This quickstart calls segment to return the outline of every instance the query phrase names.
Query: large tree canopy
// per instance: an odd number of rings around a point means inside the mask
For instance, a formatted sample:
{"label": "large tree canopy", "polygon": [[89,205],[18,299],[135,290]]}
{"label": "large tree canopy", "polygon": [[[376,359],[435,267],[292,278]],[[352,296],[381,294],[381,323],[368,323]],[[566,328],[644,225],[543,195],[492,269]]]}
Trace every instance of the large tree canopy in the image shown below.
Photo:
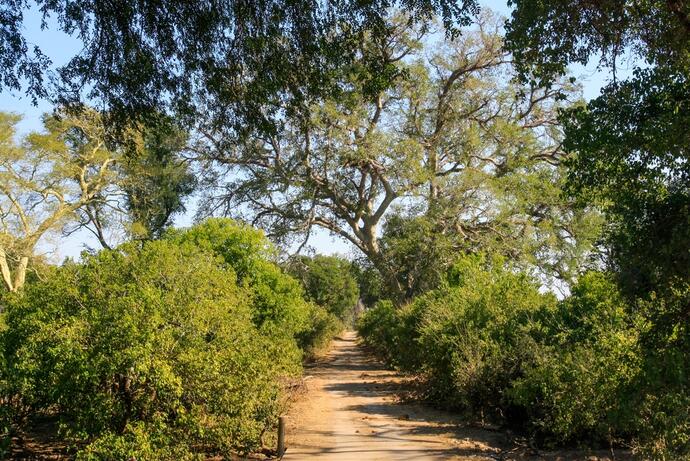
{"label": "large tree canopy", "polygon": [[[452,41],[433,45],[433,37],[424,37],[424,30],[410,25],[405,17],[392,18],[384,34],[361,42],[358,61],[340,71],[338,79],[343,94],[311,106],[306,113],[281,112],[279,131],[245,137],[219,126],[202,126],[207,158],[213,162],[207,170],[219,173],[208,178],[209,198],[201,212],[242,215],[277,237],[299,234],[308,236],[314,226],[321,227],[351,242],[402,292],[411,294],[409,286],[397,276],[400,266],[385,256],[380,244],[380,229],[390,211],[432,218],[436,235],[453,234],[455,251],[471,251],[490,245],[517,258],[538,252],[544,261],[557,262],[564,274],[575,268],[566,252],[554,252],[554,240],[574,247],[582,243],[574,215],[560,196],[558,167],[563,155],[556,115],[562,103],[559,91],[576,98],[567,82],[550,89],[512,83],[514,72],[500,36],[501,20],[488,13],[480,18],[477,27]],[[393,85],[371,88],[370,66],[381,68]]]}
{"label": "large tree canopy", "polygon": [[584,62],[599,53],[609,65],[624,51],[638,58],[633,76],[623,81],[612,79],[599,96],[583,107],[564,112],[565,132],[564,147],[573,154],[569,167],[569,188],[582,202],[601,204],[607,214],[606,245],[610,251],[609,262],[627,299],[630,311],[643,314],[644,322],[639,324],[643,357],[643,377],[637,385],[639,407],[655,428],[652,433],[666,431],[662,439],[680,453],[687,452],[687,435],[677,428],[687,427],[688,371],[690,345],[690,144],[688,112],[690,108],[690,3],[675,0],[577,1],[571,2],[519,0],[509,27],[508,41],[522,70],[535,73],[547,81],[562,72],[569,62]]}
{"label": "large tree canopy", "polygon": [[663,75],[658,71],[641,71],[631,80],[609,86],[587,107],[570,112],[565,119],[566,148],[578,154],[569,164],[569,189],[585,202],[595,201],[608,211],[610,218],[608,236],[612,263],[627,293],[638,297],[662,288],[674,279],[690,281],[690,130],[690,82],[687,76]]}
{"label": "large tree canopy", "polygon": [[[197,98],[215,102],[218,117],[261,125],[262,117],[257,104],[290,96],[293,107],[298,107],[304,98],[332,90],[328,77],[331,70],[353,58],[353,45],[365,30],[378,31],[391,7],[409,10],[411,20],[426,22],[433,15],[441,15],[449,28],[466,25],[478,9],[476,0],[378,0],[356,1],[273,0],[255,1],[232,0],[183,2],[166,0],[104,1],[75,2],[66,0],[49,1],[3,0],[0,5],[0,89],[25,90],[34,97],[53,96],[61,102],[74,103],[86,95],[92,101],[101,101],[109,113],[124,118],[159,110],[163,104],[176,109],[191,109]],[[29,6],[40,8],[44,27],[58,29],[83,41],[83,49],[63,67],[52,69],[50,59],[24,35],[23,24]],[[48,79],[57,83],[58,93],[50,93]]]}
{"label": "large tree canopy", "polygon": [[570,165],[569,186],[571,191],[585,201],[598,200],[608,213],[610,223],[608,243],[612,251],[610,261],[630,295],[644,295],[652,291],[665,290],[678,277],[686,281],[689,277],[688,228],[690,204],[689,174],[690,150],[687,113],[690,102],[690,3],[675,0],[577,1],[573,2],[518,0],[508,27],[507,42],[523,74],[528,72],[548,81],[563,73],[569,63],[585,63],[598,55],[604,64],[615,67],[616,59],[625,53],[637,59],[633,76],[623,81],[612,80],[588,106],[567,111],[562,117],[566,125],[565,147],[575,155]]}
{"label": "large tree canopy", "polygon": [[591,58],[598,57],[604,65],[615,66],[616,60],[629,53],[655,64],[663,66],[690,64],[690,3],[678,0],[608,0],[600,1],[578,0],[569,1],[553,0],[508,0],[515,7],[507,27],[507,47],[515,57],[517,66],[525,76],[529,74],[547,81],[565,73],[569,64],[574,63],[587,64]]}

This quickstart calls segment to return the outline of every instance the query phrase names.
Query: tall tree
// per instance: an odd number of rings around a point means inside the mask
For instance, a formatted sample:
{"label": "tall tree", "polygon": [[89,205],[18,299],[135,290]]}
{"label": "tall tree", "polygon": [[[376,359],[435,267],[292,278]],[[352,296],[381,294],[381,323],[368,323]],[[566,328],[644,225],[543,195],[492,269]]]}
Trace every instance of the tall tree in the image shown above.
{"label": "tall tree", "polygon": [[133,137],[126,146],[121,165],[121,178],[119,182],[126,198],[126,206],[131,224],[132,233],[137,237],[156,238],[161,236],[164,230],[170,226],[174,215],[185,210],[184,200],[195,190],[196,178],[192,172],[190,163],[182,156],[188,147],[188,134],[168,118],[161,117],[155,123],[135,129]]}
{"label": "tall tree", "polygon": [[[185,156],[189,147],[187,132],[170,118],[159,115],[148,124],[133,123],[116,132],[108,131],[108,143],[112,151],[117,153],[117,160],[114,165],[116,176],[110,186],[99,194],[99,199],[95,200],[78,210],[79,219],[66,229],[67,235],[82,229],[86,229],[94,235],[103,248],[112,248],[116,242],[129,238],[144,239],[158,238],[172,223],[173,215],[185,211],[185,200],[195,189],[196,181],[191,164]],[[97,121],[105,127],[105,117],[101,113]]]}
{"label": "tall tree", "polygon": [[[559,91],[573,95],[567,83],[553,88],[514,84],[510,56],[503,50],[499,18],[487,13],[480,18],[476,28],[447,43],[425,48],[424,29],[412,26],[404,15],[389,20],[386,34],[369,36],[359,43],[359,60],[339,73],[341,95],[312,105],[307,113],[290,113],[285,106],[280,131],[247,137],[211,126],[201,128],[216,175],[211,177],[209,199],[201,211],[234,214],[243,213],[274,236],[308,235],[313,226],[324,228],[354,244],[403,294],[407,289],[397,275],[398,267],[384,255],[380,243],[380,228],[393,206],[411,214],[423,214],[436,223],[439,232],[462,235],[457,249],[470,249],[491,240],[508,252],[522,254],[527,242],[545,241],[551,238],[580,243],[577,230],[569,227],[577,221],[568,204],[559,199],[558,165],[563,157],[556,114],[562,103]],[[384,84],[372,86],[371,66],[380,68]],[[227,172],[237,173],[229,184],[221,181]]]}
{"label": "tall tree", "polygon": [[27,136],[22,144],[16,144],[16,125],[20,119],[17,115],[0,113],[0,226],[0,270],[4,286],[9,291],[19,291],[24,284],[28,267],[39,241],[51,232],[60,231],[66,224],[75,219],[78,211],[100,200],[104,191],[111,185],[115,176],[114,167],[117,155],[107,148],[103,126],[98,122],[99,115],[89,110],[76,119],[59,114],[44,117],[45,133],[33,133]]}
{"label": "tall tree", "polygon": [[644,416],[645,436],[655,441],[651,457],[674,459],[688,458],[688,378],[690,372],[690,138],[688,130],[690,102],[690,3],[673,0],[578,1],[573,2],[518,0],[509,26],[508,41],[522,70],[536,73],[544,81],[553,80],[570,61],[583,63],[598,55],[611,65],[624,50],[638,59],[632,77],[622,81],[613,76],[601,94],[585,106],[565,113],[565,148],[574,154],[569,166],[569,190],[583,202],[597,202],[607,213],[606,243],[610,251],[609,263],[626,295],[630,310],[645,319],[639,322],[643,368],[629,397]]}

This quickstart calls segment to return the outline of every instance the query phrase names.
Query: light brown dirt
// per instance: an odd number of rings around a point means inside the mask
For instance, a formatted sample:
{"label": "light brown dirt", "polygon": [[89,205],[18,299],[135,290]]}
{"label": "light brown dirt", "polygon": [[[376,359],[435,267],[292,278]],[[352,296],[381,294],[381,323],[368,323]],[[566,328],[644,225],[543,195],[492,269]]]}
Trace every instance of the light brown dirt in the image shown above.
{"label": "light brown dirt", "polygon": [[[285,461],[318,460],[345,461],[404,460],[509,460],[513,459],[556,460],[585,460],[589,461],[609,459],[608,454],[576,452],[537,453],[525,447],[518,446],[503,432],[466,426],[454,415],[418,404],[400,402],[398,398],[402,379],[363,351],[354,332],[348,332],[335,340],[329,353],[305,372],[305,392],[293,405],[288,417]],[[616,456],[618,460],[628,458]]]}

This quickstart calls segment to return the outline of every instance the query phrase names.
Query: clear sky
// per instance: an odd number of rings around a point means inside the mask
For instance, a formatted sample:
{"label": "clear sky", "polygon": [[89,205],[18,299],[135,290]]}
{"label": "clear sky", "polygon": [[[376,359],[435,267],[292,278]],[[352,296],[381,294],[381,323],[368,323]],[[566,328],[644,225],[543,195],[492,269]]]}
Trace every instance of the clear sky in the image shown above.
{"label": "clear sky", "polygon": [[[65,64],[69,58],[79,52],[81,45],[77,39],[55,30],[40,30],[41,18],[35,7],[25,15],[25,34],[33,44],[38,45],[41,49],[52,61],[55,67]],[[21,114],[25,117],[19,126],[20,134],[41,129],[41,114],[52,110],[48,101],[39,101],[38,105],[34,106],[31,99],[20,93],[12,93],[5,91],[0,93],[0,111],[9,111]],[[598,95],[601,88],[606,82],[608,70],[598,71],[595,65],[585,67],[579,66],[570,69],[583,86],[584,97],[588,100]],[[53,259],[60,260],[66,256],[77,257],[86,244],[97,248],[95,241],[86,233],[82,232],[61,240],[58,246],[44,244],[46,251],[55,250]],[[316,232],[310,243],[317,252],[329,254],[336,253],[349,254],[352,249],[342,240],[330,236],[324,231]],[[486,6],[508,17],[510,11],[505,0],[490,0],[483,3]],[[194,209],[191,205],[189,212],[176,220],[176,225],[190,225]]]}

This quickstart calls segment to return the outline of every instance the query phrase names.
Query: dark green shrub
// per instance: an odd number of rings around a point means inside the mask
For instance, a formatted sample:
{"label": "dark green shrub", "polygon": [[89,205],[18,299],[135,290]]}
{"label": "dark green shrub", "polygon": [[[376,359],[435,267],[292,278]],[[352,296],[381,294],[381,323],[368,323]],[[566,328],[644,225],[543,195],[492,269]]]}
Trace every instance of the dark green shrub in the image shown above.
{"label": "dark green shrub", "polygon": [[354,309],[359,297],[359,288],[353,272],[352,265],[348,260],[334,256],[317,255],[312,258],[304,256],[299,256],[291,260],[288,266],[289,273],[300,281],[304,288],[307,299],[323,307],[342,321],[349,325],[353,322]]}
{"label": "dark green shrub", "polygon": [[668,287],[658,295],[653,292],[647,299],[638,301],[637,307],[646,325],[641,334],[640,345],[643,356],[642,375],[631,385],[636,392],[636,399],[631,403],[637,407],[636,423],[638,432],[635,441],[635,448],[644,456],[655,459],[671,460],[676,459],[690,459],[690,321],[690,283],[677,279],[670,282]]}
{"label": "dark green shrub", "polygon": [[388,301],[379,301],[371,308],[365,311],[359,319],[357,325],[357,329],[362,339],[363,343],[372,349],[378,354],[390,361],[394,361],[397,355],[396,342],[397,344],[398,313],[392,302]]}
{"label": "dark green shrub", "polygon": [[513,380],[522,375],[523,371],[533,363],[542,352],[538,340],[543,334],[545,316],[554,308],[556,298],[539,293],[538,285],[528,277],[505,267],[501,259],[492,260],[479,256],[470,256],[459,260],[450,272],[448,287],[430,293],[414,301],[419,316],[418,335],[420,371],[427,377],[430,397],[454,407],[484,415],[488,414],[510,418],[510,404],[505,393]]}
{"label": "dark green shrub", "polygon": [[[589,273],[580,278],[570,297],[561,302],[550,323],[549,335],[544,339],[550,350],[514,384],[509,393],[514,403],[523,407],[529,421],[529,428],[534,434],[555,443],[582,440],[614,444],[621,441],[631,442],[637,451],[648,459],[685,459],[690,453],[690,428],[688,380],[689,372],[687,349],[680,329],[664,347],[659,341],[657,326],[640,314],[652,310],[657,313],[669,310],[675,313],[680,306],[669,306],[669,297],[638,302],[637,311],[632,311],[610,276],[600,273]],[[677,301],[683,305],[682,290]]]}
{"label": "dark green shrub", "polygon": [[268,334],[294,336],[309,329],[309,307],[303,296],[303,291],[298,281],[283,272],[275,262],[276,251],[261,231],[248,225],[224,218],[213,218],[187,229],[167,232],[166,239],[182,243],[187,242],[221,257],[225,263],[235,271],[239,284],[248,288],[251,293],[252,317],[255,324]]}
{"label": "dark green shrub", "polygon": [[632,305],[621,294],[612,275],[594,272],[582,275],[567,299],[557,303],[552,295],[539,294],[539,284],[512,269],[499,259],[471,256],[460,259],[450,270],[445,286],[415,299],[411,304],[395,308],[391,302],[380,302],[359,320],[358,329],[364,342],[398,368],[415,373],[426,379],[427,397],[445,405],[509,424],[545,446],[584,442],[596,445],[631,445],[644,458],[664,460],[689,459],[690,448],[690,322],[680,326],[676,320],[686,313],[690,304],[690,286],[680,281],[660,296],[653,295]]}
{"label": "dark green shrub", "polygon": [[548,353],[543,355],[515,381],[508,392],[513,403],[522,407],[530,420],[528,429],[535,435],[560,443],[576,440],[613,443],[617,438],[630,435],[632,428],[632,418],[636,410],[631,404],[629,392],[640,371],[641,359],[638,344],[638,331],[632,323],[624,302],[614,283],[605,274],[592,272],[584,275],[572,289],[572,295],[560,303],[550,320],[548,334],[542,341],[548,348]]}
{"label": "dark green shrub", "polygon": [[2,338],[5,333],[5,312],[7,301],[2,299],[7,297],[7,292],[5,297],[0,296],[0,459],[5,459],[10,449],[13,421],[16,417],[13,406],[6,400],[10,397],[6,390],[8,387],[8,369],[5,357],[4,344]]}
{"label": "dark green shrub", "polygon": [[258,331],[252,320],[252,293],[237,285],[234,271],[213,255],[190,244],[160,241],[138,246],[131,244],[87,258],[84,264],[65,266],[46,281],[28,285],[23,296],[11,303],[6,314],[7,329],[2,333],[7,371],[4,395],[17,396],[35,413],[53,412],[60,416],[63,435],[81,445],[83,459],[175,459],[193,457],[195,452],[229,454],[258,448],[261,435],[273,422],[278,409],[281,376],[298,372],[300,355],[294,345],[277,342]]}
{"label": "dark green shrub", "polygon": [[418,333],[417,329],[420,311],[415,303],[399,307],[395,307],[391,301],[379,301],[371,308],[365,311],[357,323],[357,329],[365,345],[370,348],[378,355],[385,359],[392,365],[402,370],[415,372],[420,362],[418,355],[417,339]]}

